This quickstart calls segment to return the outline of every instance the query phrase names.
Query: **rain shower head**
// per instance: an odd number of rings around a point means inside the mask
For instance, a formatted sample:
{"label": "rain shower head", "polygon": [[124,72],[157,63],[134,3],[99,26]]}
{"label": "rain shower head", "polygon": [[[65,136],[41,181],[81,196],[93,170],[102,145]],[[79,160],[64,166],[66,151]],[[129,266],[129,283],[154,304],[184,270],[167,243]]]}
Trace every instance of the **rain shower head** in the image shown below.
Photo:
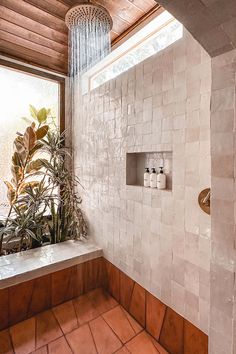
{"label": "rain shower head", "polygon": [[74,6],[70,9],[68,11],[65,18],[65,22],[68,28],[71,29],[75,26],[80,25],[89,21],[93,22],[94,21],[103,24],[105,28],[106,27],[108,32],[110,32],[113,26],[113,22],[111,17],[108,11],[102,6],[94,3],[90,1],[86,2],[83,2],[78,4]]}

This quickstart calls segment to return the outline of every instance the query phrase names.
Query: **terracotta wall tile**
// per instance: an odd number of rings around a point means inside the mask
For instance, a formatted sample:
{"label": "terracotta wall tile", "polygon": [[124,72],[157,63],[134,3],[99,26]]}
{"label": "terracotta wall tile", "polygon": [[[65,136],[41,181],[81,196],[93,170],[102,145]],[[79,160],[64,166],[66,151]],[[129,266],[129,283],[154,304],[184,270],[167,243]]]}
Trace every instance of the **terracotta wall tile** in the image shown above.
{"label": "terracotta wall tile", "polygon": [[184,324],[184,354],[207,354],[208,352],[208,336],[201,331],[185,319]]}
{"label": "terracotta wall tile", "polygon": [[109,293],[118,301],[120,301],[120,270],[115,266],[111,263],[109,261],[105,260],[105,270],[106,274],[105,275],[107,278],[107,282],[106,286],[105,286]]}
{"label": "terracotta wall tile", "polygon": [[8,309],[8,298],[9,300],[8,293],[8,289],[3,289],[1,290],[0,291],[0,330],[4,329],[8,327],[9,316]]}
{"label": "terracotta wall tile", "polygon": [[84,283],[83,289],[83,293],[90,291],[99,287],[102,285],[104,273],[104,261],[102,257],[83,263],[83,276],[82,274],[83,279],[83,285]]}
{"label": "terracotta wall tile", "polygon": [[145,327],[145,313],[146,303],[145,305],[146,299],[146,292],[144,288],[139,285],[140,284],[135,283],[132,295],[131,300],[129,311],[134,318],[144,327]]}
{"label": "terracotta wall tile", "polygon": [[131,300],[132,294],[134,287],[134,283],[135,283],[132,279],[122,272],[120,272],[120,302],[123,307],[127,310],[129,309]]}
{"label": "terracotta wall tile", "polygon": [[161,333],[160,338],[160,343],[166,350],[172,354],[183,354],[184,352],[183,340],[184,340],[183,336],[184,330],[184,319],[174,311],[172,309],[168,308],[167,308]]}
{"label": "terracotta wall tile", "polygon": [[166,306],[151,294],[147,292],[146,295],[146,329],[152,336],[158,340],[159,340],[160,335],[166,310]]}
{"label": "terracotta wall tile", "polygon": [[52,296],[51,300],[52,306],[54,306],[76,297],[78,291],[77,290],[77,268],[76,266],[74,267],[70,267],[54,273],[52,273]]}
{"label": "terracotta wall tile", "polygon": [[12,325],[24,320],[27,318],[32,296],[33,290],[33,281],[29,281],[14,286],[9,288],[9,324]]}
{"label": "terracotta wall tile", "polygon": [[51,275],[47,275],[42,277],[41,277],[34,280],[32,297],[29,309],[28,316],[29,317],[39,313],[48,309],[51,307]]}

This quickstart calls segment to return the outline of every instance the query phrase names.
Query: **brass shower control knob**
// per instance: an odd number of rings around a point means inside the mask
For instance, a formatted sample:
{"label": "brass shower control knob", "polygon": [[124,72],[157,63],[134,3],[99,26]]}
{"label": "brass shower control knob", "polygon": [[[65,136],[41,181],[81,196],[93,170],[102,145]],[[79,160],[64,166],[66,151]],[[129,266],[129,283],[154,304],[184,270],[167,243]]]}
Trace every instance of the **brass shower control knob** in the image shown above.
{"label": "brass shower control knob", "polygon": [[211,192],[210,188],[208,188],[201,191],[198,197],[198,202],[201,209],[206,213],[210,215],[210,208]]}

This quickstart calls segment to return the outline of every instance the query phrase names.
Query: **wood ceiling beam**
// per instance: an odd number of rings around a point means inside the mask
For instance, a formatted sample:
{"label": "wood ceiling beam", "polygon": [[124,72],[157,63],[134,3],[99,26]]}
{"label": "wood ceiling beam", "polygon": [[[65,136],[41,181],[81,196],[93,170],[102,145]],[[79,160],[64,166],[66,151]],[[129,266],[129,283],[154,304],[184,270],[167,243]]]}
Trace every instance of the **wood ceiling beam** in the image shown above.
{"label": "wood ceiling beam", "polygon": [[9,9],[34,21],[62,33],[67,34],[68,30],[65,24],[65,23],[64,19],[61,19],[42,10],[24,1],[20,0],[1,0],[1,6],[5,6],[4,7]]}
{"label": "wood ceiling beam", "polygon": [[49,48],[24,39],[10,33],[0,30],[0,36],[1,40],[3,40],[13,44],[33,51],[40,55],[42,54],[62,62],[67,62],[67,58],[68,58],[66,54],[59,53],[50,48]]}
{"label": "wood ceiling beam", "polygon": [[65,16],[70,7],[70,6],[65,4],[63,1],[53,0],[23,0],[26,2],[54,16],[57,16],[63,20],[65,19]]}
{"label": "wood ceiling beam", "polygon": [[24,28],[34,33],[40,34],[42,36],[46,38],[50,39],[59,43],[67,45],[67,41],[68,39],[67,34],[62,33],[54,30],[31,19],[15,12],[5,7],[0,5],[0,18]]}
{"label": "wood ceiling beam", "polygon": [[63,54],[68,51],[67,50],[67,45],[63,44],[61,44],[52,40],[42,36],[39,34],[29,31],[26,29],[0,18],[0,26],[1,30],[11,34],[15,35],[28,41],[45,47],[46,48],[52,49],[57,52]]}
{"label": "wood ceiling beam", "polygon": [[25,63],[43,68],[52,70],[58,73],[60,73],[67,74],[68,70],[67,65],[68,64],[64,62],[62,63],[54,59],[44,55],[40,55],[40,61],[39,58],[39,54],[26,48],[23,48],[17,45],[13,45],[12,43],[2,40],[1,39],[0,50],[0,54],[10,58],[25,62]]}

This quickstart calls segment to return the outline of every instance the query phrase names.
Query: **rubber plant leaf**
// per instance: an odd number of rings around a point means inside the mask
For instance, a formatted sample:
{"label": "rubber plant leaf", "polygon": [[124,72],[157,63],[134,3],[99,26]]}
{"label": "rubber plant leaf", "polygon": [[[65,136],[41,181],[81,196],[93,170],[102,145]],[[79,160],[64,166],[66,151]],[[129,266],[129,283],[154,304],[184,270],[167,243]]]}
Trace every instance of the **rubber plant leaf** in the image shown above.
{"label": "rubber plant leaf", "polygon": [[26,169],[26,173],[31,173],[37,171],[39,171],[43,166],[44,168],[44,165],[42,161],[42,159],[38,159],[33,161],[32,161],[27,164]]}
{"label": "rubber plant leaf", "polygon": [[36,134],[34,130],[31,126],[26,129],[26,130],[23,137],[23,141],[25,149],[29,152],[34,148],[37,141],[37,139]]}
{"label": "rubber plant leaf", "polygon": [[33,149],[31,149],[30,153],[30,157],[33,157],[34,154],[44,146],[42,143],[38,142],[37,141]]}
{"label": "rubber plant leaf", "polygon": [[14,184],[17,186],[21,179],[22,179],[23,175],[22,168],[18,166],[12,165],[11,170],[13,176]]}
{"label": "rubber plant leaf", "polygon": [[39,110],[37,115],[37,119],[39,123],[44,123],[47,119],[47,110],[44,108],[43,108]]}
{"label": "rubber plant leaf", "polygon": [[38,113],[36,109],[33,105],[29,105],[29,109],[32,117],[35,119],[37,119],[37,115]]}
{"label": "rubber plant leaf", "polygon": [[48,132],[49,128],[49,126],[47,125],[43,125],[43,126],[39,128],[36,132],[37,140],[39,140],[45,137]]}
{"label": "rubber plant leaf", "polygon": [[38,181],[29,181],[31,182],[26,182],[22,183],[19,189],[19,193],[22,194],[26,193],[29,188],[31,189],[39,186],[40,182]]}
{"label": "rubber plant leaf", "polygon": [[11,205],[13,204],[16,196],[16,192],[15,189],[11,183],[7,181],[4,181],[4,182],[8,189],[7,196],[9,201]]}
{"label": "rubber plant leaf", "polygon": [[15,167],[16,166],[22,167],[22,163],[19,153],[16,151],[15,151],[12,157],[12,163]]}

